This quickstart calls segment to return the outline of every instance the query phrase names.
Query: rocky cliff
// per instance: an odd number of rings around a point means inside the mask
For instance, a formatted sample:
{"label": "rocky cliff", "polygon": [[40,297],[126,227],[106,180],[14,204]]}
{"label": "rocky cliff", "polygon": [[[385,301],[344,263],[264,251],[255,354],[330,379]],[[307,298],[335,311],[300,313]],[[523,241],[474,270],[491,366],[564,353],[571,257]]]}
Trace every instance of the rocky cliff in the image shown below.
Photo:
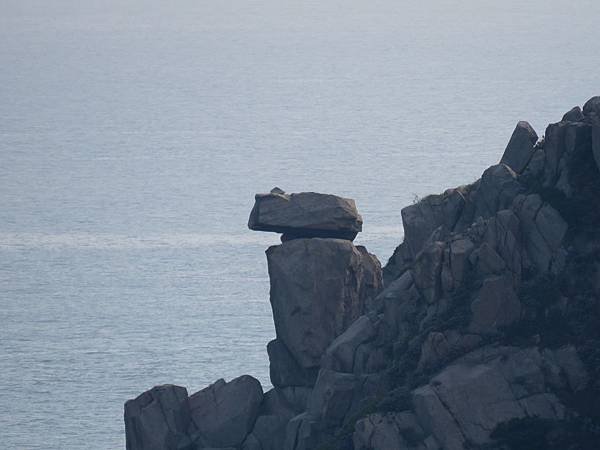
{"label": "rocky cliff", "polygon": [[363,226],[353,200],[316,193],[286,194],[278,189],[258,196],[248,224],[253,230],[283,233],[282,243],[267,250],[276,338],[267,345],[273,388],[265,393],[257,380],[247,375],[228,382],[221,380],[190,397],[182,386],[158,386],[125,404],[127,450],[224,449],[263,450],[353,449],[357,450],[570,449],[600,449],[600,96],[566,113],[560,122],[549,125],[541,140],[527,122],[519,122],[498,165],[488,168],[477,182],[427,197],[401,211],[406,236],[383,269],[375,257],[351,242]]}

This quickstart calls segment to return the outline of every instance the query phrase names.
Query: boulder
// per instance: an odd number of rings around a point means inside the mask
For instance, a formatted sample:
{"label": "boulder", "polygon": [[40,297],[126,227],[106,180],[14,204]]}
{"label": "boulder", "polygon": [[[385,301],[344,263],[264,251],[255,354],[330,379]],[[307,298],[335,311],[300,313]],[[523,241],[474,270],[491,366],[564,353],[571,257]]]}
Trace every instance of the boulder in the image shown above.
{"label": "boulder", "polygon": [[189,405],[192,422],[190,426],[189,433],[200,448],[207,447],[237,447],[241,445],[254,426],[263,397],[262,388],[258,380],[245,374],[227,383],[221,379],[213,384],[189,397]]}
{"label": "boulder", "polygon": [[378,293],[382,285],[381,267],[375,256],[368,253],[364,247],[356,247],[348,240],[312,238],[314,239],[295,239],[267,249],[268,268],[270,279],[270,298],[277,337],[283,343],[300,367],[307,369],[319,367],[321,357],[331,342],[344,331],[364,312],[366,303]]}
{"label": "boulder", "polygon": [[362,229],[362,219],[357,210],[354,200],[340,197],[334,195],[309,192],[294,194],[287,194],[275,187],[269,194],[256,194],[255,203],[249,218],[248,226],[251,230],[284,233],[282,240],[315,237],[353,240]]}
{"label": "boulder", "polygon": [[476,190],[474,190],[471,200],[474,205],[475,213],[473,219],[474,222],[478,217],[486,218],[493,217],[498,211],[509,208],[514,199],[519,193],[523,191],[523,186],[517,181],[517,175],[513,169],[503,163],[487,168],[482,175],[481,180]]}
{"label": "boulder", "polygon": [[456,224],[459,219],[465,205],[465,198],[462,188],[448,190],[440,195],[431,195],[422,199],[417,203],[404,208],[401,212],[405,237],[404,241],[410,251],[413,258],[421,251],[433,232],[441,227],[442,238],[454,229]]}
{"label": "boulder", "polygon": [[270,377],[272,385],[277,387],[300,386],[310,387],[314,385],[318,372],[317,367],[309,368],[304,368],[299,365],[294,358],[283,342],[277,339],[268,342],[267,348],[270,364]]}
{"label": "boulder", "polygon": [[501,327],[506,327],[516,322],[520,319],[521,309],[521,304],[518,297],[513,289],[512,280],[506,276],[496,276],[485,279],[476,299],[472,302],[471,306],[472,318],[469,327],[469,331],[476,334],[492,334],[498,331]]}
{"label": "boulder", "polygon": [[145,392],[136,398],[125,403],[124,417],[126,436],[126,450],[176,450],[189,441],[187,437],[187,433],[190,422],[190,412],[188,406],[188,394],[185,388],[172,385],[162,385]]}
{"label": "boulder", "polygon": [[520,121],[515,128],[500,163],[505,164],[518,174],[522,173],[529,162],[533,154],[535,145],[538,140],[538,135],[528,122]]}
{"label": "boulder", "polygon": [[340,372],[361,374],[368,373],[373,373],[382,369],[384,365],[384,358],[379,348],[375,345],[374,341],[377,335],[377,331],[378,323],[374,323],[367,315],[363,315],[358,319],[343,333],[334,340],[325,353],[322,360],[322,367]]}
{"label": "boulder", "polygon": [[595,96],[586,102],[583,108],[583,113],[586,117],[590,117],[594,115],[598,118],[600,118],[600,96]]}
{"label": "boulder", "polygon": [[584,116],[582,110],[579,106],[576,106],[566,113],[564,115],[561,121],[576,122],[580,122],[584,120]]}
{"label": "boulder", "polygon": [[425,432],[433,434],[444,450],[464,450],[467,442],[477,447],[490,443],[490,433],[500,424],[515,418],[536,417],[543,419],[559,420],[564,418],[565,411],[564,407],[555,395],[547,392],[545,376],[545,362],[537,348],[523,349],[511,347],[496,348],[488,347],[468,354],[443,370],[426,385],[418,388],[412,392],[413,404],[419,421]]}

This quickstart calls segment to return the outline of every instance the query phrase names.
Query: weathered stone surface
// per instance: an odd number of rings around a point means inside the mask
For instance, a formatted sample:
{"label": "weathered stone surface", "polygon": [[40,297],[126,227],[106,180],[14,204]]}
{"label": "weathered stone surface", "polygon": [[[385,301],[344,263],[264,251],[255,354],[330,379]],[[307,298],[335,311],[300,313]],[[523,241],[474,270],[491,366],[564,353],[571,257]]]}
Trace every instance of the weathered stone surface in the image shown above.
{"label": "weathered stone surface", "polygon": [[494,216],[498,211],[509,208],[516,196],[523,191],[523,186],[518,182],[516,173],[508,166],[501,163],[485,170],[477,189],[473,193],[471,200],[474,204],[475,212],[473,219],[474,220],[478,217],[486,218]]}
{"label": "weathered stone surface", "polygon": [[286,347],[281,341],[277,339],[269,342],[267,348],[270,364],[270,378],[273,385],[277,387],[298,386],[303,386],[310,387],[314,385],[318,372],[318,368],[314,367],[305,369],[299,365]]}
{"label": "weathered stone surface", "polygon": [[536,266],[539,271],[543,272],[549,269],[553,259],[560,247],[567,230],[568,225],[558,212],[547,203],[543,203],[539,195],[535,194],[526,196],[520,196],[515,199],[515,203],[513,207],[520,220],[524,236],[528,256]]}
{"label": "weathered stone surface", "polygon": [[305,411],[307,407],[308,399],[313,389],[305,387],[286,387],[284,388],[274,388],[265,393],[261,407],[261,415],[275,415],[284,417],[288,420],[297,415]]}
{"label": "weathered stone surface", "polygon": [[535,417],[550,419],[560,419],[564,417],[564,407],[555,395],[547,392],[544,374],[544,361],[538,349],[498,348],[489,348],[480,350],[467,355],[445,369],[432,379],[430,383],[413,391],[413,401],[418,418],[425,431],[433,434],[445,450],[463,450],[466,442],[476,445],[488,444],[491,431],[499,424],[514,418]]}
{"label": "weathered stone surface", "polygon": [[354,398],[359,392],[362,382],[362,378],[352,374],[342,373],[337,372],[327,369],[321,369],[315,386],[309,398],[307,411],[311,417],[318,418],[321,422],[331,426],[341,423],[352,405]]}
{"label": "weathered stone surface", "polygon": [[505,164],[518,174],[522,172],[530,161],[534,151],[534,147],[538,140],[537,134],[528,122],[522,121],[517,124],[504,153],[500,163]]}
{"label": "weathered stone surface", "polygon": [[562,121],[576,122],[580,122],[584,120],[584,116],[582,110],[579,106],[576,106],[569,111],[563,116]]}
{"label": "weathered stone surface", "polygon": [[416,418],[412,412],[405,411],[398,413],[371,414],[356,423],[353,438],[354,450],[427,450],[428,448],[424,442],[426,437]]}
{"label": "weathered stone surface", "polygon": [[499,328],[508,326],[519,320],[521,311],[521,305],[518,297],[512,287],[512,280],[504,276],[496,276],[485,279],[476,299],[471,304],[472,317],[469,329],[472,333],[479,334],[488,334],[497,332]]}
{"label": "weathered stone surface", "polygon": [[396,341],[400,345],[404,345],[414,334],[414,330],[417,326],[417,316],[420,309],[421,302],[421,296],[415,284],[412,271],[407,271],[397,279],[392,282],[375,300],[379,310],[382,312],[383,318],[384,333],[388,341]]}
{"label": "weathered stone surface", "polygon": [[444,249],[443,264],[441,276],[442,291],[449,292],[458,289],[463,285],[470,265],[469,258],[475,247],[472,241],[468,238],[461,237],[456,239],[451,239]]}
{"label": "weathered stone surface", "polygon": [[276,415],[263,415],[258,417],[255,423],[254,428],[242,445],[242,450],[282,450],[284,445],[286,429],[289,419]]}
{"label": "weathered stone surface", "polygon": [[397,247],[392,255],[389,259],[383,271],[384,286],[387,286],[400,276],[407,270],[408,270],[413,261],[413,256],[407,243],[403,242]]}
{"label": "weathered stone surface", "polygon": [[176,450],[181,445],[189,441],[186,435],[190,421],[190,412],[188,406],[188,394],[185,388],[172,385],[162,385],[145,392],[135,399],[126,402],[124,415],[126,435],[126,450]]}
{"label": "weathered stone surface", "polygon": [[414,280],[415,284],[427,302],[432,303],[438,298],[441,292],[441,274],[445,247],[445,243],[440,241],[436,241],[428,243],[422,251],[417,256],[414,267]]}
{"label": "weathered stone surface", "polygon": [[263,396],[262,388],[259,382],[251,376],[244,375],[227,383],[222,379],[189,397],[189,401],[192,423],[190,427],[190,434],[201,447],[236,447],[240,445],[253,428],[256,419],[258,415]]}
{"label": "weathered stone surface", "polygon": [[[366,360],[360,360],[359,347],[364,346],[369,347],[369,342],[375,338],[377,331],[376,327],[368,316],[361,316],[345,331],[335,339],[327,349],[325,353],[321,367],[339,372],[352,373],[364,373],[369,372],[368,358],[376,353],[376,349],[372,348],[365,354]],[[375,371],[382,368],[376,366],[370,371]]]}
{"label": "weathered stone surface", "polygon": [[570,345],[558,349],[554,353],[554,360],[556,363],[562,370],[566,376],[570,389],[575,392],[585,389],[590,381],[589,375],[574,346]]}
{"label": "weathered stone surface", "polygon": [[286,239],[310,237],[336,238],[353,240],[362,229],[362,219],[357,210],[354,200],[344,198],[333,195],[309,192],[294,194],[287,194],[276,188],[268,194],[257,194],[255,198],[255,204],[250,215],[248,226],[251,230],[284,233]]}
{"label": "weathered stone surface", "polygon": [[594,158],[600,171],[600,116],[592,121],[592,146]]}
{"label": "weathered stone surface", "polygon": [[465,204],[465,199],[461,188],[449,190],[440,195],[431,195],[421,199],[418,203],[409,206],[401,210],[405,237],[404,241],[408,246],[413,257],[414,257],[422,250],[424,245],[435,230],[441,227],[443,235],[445,235],[454,229],[456,224],[459,219]]}
{"label": "weathered stone surface", "polygon": [[303,413],[291,419],[286,428],[286,436],[283,449],[286,450],[312,450],[316,448],[318,444],[319,423],[317,419],[313,417],[308,413]]}
{"label": "weathered stone surface", "polygon": [[467,353],[478,346],[482,340],[480,336],[472,334],[463,334],[456,330],[447,330],[443,332],[430,332],[421,347],[421,353],[417,367],[418,372],[428,371],[439,367],[450,360],[455,358],[459,355]]}
{"label": "weathered stone surface", "polygon": [[378,293],[382,285],[381,270],[378,260],[362,247],[356,247],[349,241],[334,239],[322,239],[315,238],[288,241],[267,250],[267,255],[271,289],[270,296],[277,336],[282,341],[301,367],[308,369],[319,366],[321,357],[330,343],[345,330],[364,312],[366,303]]}
{"label": "weathered stone surface", "polygon": [[595,96],[586,102],[583,108],[583,113],[586,117],[590,117],[594,115],[599,118],[600,118],[600,96]]}

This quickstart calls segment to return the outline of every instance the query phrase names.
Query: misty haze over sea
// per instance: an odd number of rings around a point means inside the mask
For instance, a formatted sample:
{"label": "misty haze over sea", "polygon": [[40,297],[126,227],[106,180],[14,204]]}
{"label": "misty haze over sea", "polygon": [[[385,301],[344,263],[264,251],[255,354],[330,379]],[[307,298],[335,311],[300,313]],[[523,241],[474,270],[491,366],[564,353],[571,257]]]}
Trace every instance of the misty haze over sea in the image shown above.
{"label": "misty haze over sea", "polygon": [[269,286],[264,250],[279,237],[250,232],[246,226],[254,194],[278,186],[289,192],[320,191],[354,198],[366,224],[357,239],[385,263],[402,237],[400,209],[419,197],[478,178],[486,167],[496,162],[518,120],[529,120],[541,136],[544,124],[559,120],[567,105],[575,106],[600,93],[599,0],[517,0],[327,1],[151,1],[0,0],[0,449],[124,449],[123,402],[156,384],[175,383],[194,391],[220,378],[249,373],[269,386],[266,344],[274,335],[268,295]]}

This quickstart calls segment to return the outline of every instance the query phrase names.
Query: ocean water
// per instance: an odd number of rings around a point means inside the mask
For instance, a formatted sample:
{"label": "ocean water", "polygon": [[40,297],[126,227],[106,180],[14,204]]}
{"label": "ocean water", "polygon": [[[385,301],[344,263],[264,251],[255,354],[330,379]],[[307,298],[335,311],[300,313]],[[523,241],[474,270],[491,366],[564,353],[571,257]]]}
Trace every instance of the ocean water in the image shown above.
{"label": "ocean water", "polygon": [[250,373],[269,386],[266,343],[274,337],[264,249],[278,242],[278,236],[247,231],[246,224],[255,194],[278,186],[289,192],[312,190],[354,197],[366,224],[358,240],[385,262],[402,238],[401,209],[418,197],[477,179],[486,167],[498,161],[517,121],[527,119],[541,135],[547,123],[559,120],[566,110],[600,93],[600,3],[596,0],[484,0],[360,1],[177,0],[166,2],[134,0],[0,0],[0,449],[124,449],[123,403],[156,384],[177,383],[193,392],[218,379]]}

